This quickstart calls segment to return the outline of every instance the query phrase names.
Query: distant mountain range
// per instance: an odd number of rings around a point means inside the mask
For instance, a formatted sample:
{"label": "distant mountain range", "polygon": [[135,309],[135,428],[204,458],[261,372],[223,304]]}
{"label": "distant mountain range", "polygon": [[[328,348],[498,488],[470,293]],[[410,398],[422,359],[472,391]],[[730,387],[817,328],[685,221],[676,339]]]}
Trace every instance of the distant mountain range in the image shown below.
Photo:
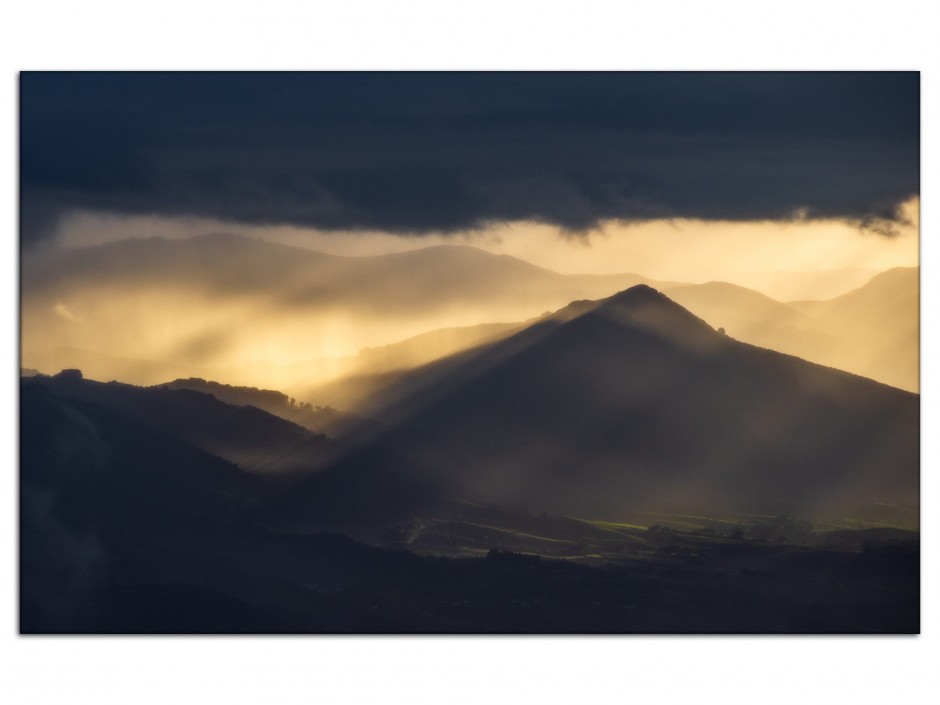
{"label": "distant mountain range", "polygon": [[[383,311],[432,309],[454,303],[464,303],[470,294],[484,301],[503,303],[507,296],[521,297],[536,307],[546,305],[541,296],[559,296],[564,301],[594,291],[647,279],[634,274],[612,275],[561,275],[507,255],[496,255],[470,246],[440,245],[388,255],[345,257],[233,235],[216,234],[177,240],[157,238],[124,240],[100,245],[28,254],[23,265],[29,270],[23,281],[28,292],[47,293],[52,289],[64,296],[81,293],[95,277],[100,284],[121,284],[131,290],[149,285],[182,287],[214,296],[257,294],[278,299],[285,306],[303,306],[313,303],[339,303],[368,307],[379,306]],[[437,292],[433,299],[426,296],[429,291]]]}
{"label": "distant mountain range", "polygon": [[911,391],[919,390],[919,268],[896,268],[877,275],[856,290],[827,301],[801,301],[782,303],[745,288],[720,282],[664,289],[668,296],[717,327],[724,327],[728,334],[743,341],[798,356],[811,361],[845,370]]}
{"label": "distant mountain range", "polygon": [[919,389],[919,349],[920,335],[919,268],[896,268],[878,275],[863,287],[826,302],[818,303],[794,303],[793,306],[816,319],[821,330],[829,330],[838,343],[828,357],[819,361],[837,366],[905,389],[914,390]]}
{"label": "distant mountain range", "polygon": [[[340,257],[233,236],[216,235],[183,240],[133,240],[27,257],[24,261],[23,365],[48,373],[70,367],[81,368],[89,378],[152,385],[187,378],[211,379],[241,386],[283,389],[300,401],[368,414],[376,393],[410,369],[517,332],[539,320],[535,314],[577,300],[593,300],[635,283],[651,283],[639,275],[593,276],[559,275],[518,260],[467,247],[444,246],[379,257]],[[657,283],[671,298],[736,339],[858,374],[911,391],[919,390],[919,269],[899,268],[880,274],[853,291],[828,301],[781,301],[725,281],[694,285]],[[305,358],[288,364],[261,360],[231,365],[230,352],[291,349]],[[316,355],[331,340],[365,343],[356,355]],[[436,328],[449,319],[504,321]],[[397,339],[393,330],[422,332]],[[868,270],[849,271],[856,279]],[[394,342],[374,345],[384,337]]]}
{"label": "distant mountain range", "polygon": [[845,267],[836,269],[802,272],[770,269],[750,272],[741,272],[728,279],[738,285],[755,290],[779,301],[808,300],[827,300],[841,295],[864,285],[880,272],[876,269],[865,267]]}
{"label": "distant mountain range", "polygon": [[[251,363],[280,364],[353,354],[362,348],[382,346],[435,329],[501,321],[522,321],[580,298],[596,298],[648,280],[638,275],[561,275],[510,257],[462,246],[438,246],[396,254],[367,257],[342,257],[230,235],[212,235],[184,240],[136,239],[83,248],[46,250],[23,255],[22,306],[24,365],[41,368],[30,356],[61,347],[97,351],[126,360],[162,360],[187,371],[162,380]],[[240,378],[228,380],[240,384],[285,386],[282,380]],[[307,374],[315,382],[319,373],[312,365]],[[139,377],[122,381],[144,382]]]}

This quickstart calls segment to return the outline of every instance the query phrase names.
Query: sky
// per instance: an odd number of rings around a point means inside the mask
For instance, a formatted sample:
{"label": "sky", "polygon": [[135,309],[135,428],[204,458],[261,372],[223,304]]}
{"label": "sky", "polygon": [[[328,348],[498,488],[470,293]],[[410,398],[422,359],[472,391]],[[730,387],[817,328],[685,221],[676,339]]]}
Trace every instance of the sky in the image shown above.
{"label": "sky", "polygon": [[480,235],[505,237],[506,224],[547,227],[564,239],[583,240],[599,233],[650,222],[767,223],[841,222],[859,231],[892,238],[907,224],[901,206],[919,194],[919,76],[916,72],[706,73],[607,72],[529,73],[29,73],[20,76],[21,242],[25,250],[59,237],[63,220],[77,213],[213,220],[249,227],[295,227],[325,233],[386,233],[414,238]]}

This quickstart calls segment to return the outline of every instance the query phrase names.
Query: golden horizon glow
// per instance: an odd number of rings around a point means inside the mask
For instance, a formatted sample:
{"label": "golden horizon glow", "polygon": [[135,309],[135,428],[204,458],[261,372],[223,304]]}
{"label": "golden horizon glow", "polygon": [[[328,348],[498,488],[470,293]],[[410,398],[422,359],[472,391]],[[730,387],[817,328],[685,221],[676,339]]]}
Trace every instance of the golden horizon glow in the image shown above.
{"label": "golden horizon glow", "polygon": [[[132,361],[153,360],[196,376],[211,375],[224,382],[279,387],[318,383],[373,371],[375,357],[352,359],[361,349],[389,345],[435,329],[481,324],[520,322],[566,305],[572,297],[564,291],[537,290],[524,301],[516,293],[477,302],[471,295],[425,305],[434,296],[416,283],[394,310],[375,310],[341,299],[324,303],[305,298],[302,306],[287,304],[279,296],[304,294],[301,289],[278,289],[278,293],[202,290],[185,286],[138,285],[131,275],[108,283],[89,280],[66,291],[55,287],[39,296],[24,291],[22,318],[23,365],[41,368],[78,358],[105,374],[110,363],[74,353],[72,358],[52,351],[73,348]],[[530,223],[497,224],[472,232],[411,237],[379,232],[331,233],[286,226],[251,226],[202,219],[123,216],[84,212],[74,213],[62,221],[54,243],[24,255],[24,262],[42,259],[49,251],[125,239],[158,236],[175,240],[219,231],[350,257],[386,254],[445,244],[461,244],[514,257],[561,274],[637,274],[661,283],[661,287],[727,280],[784,301],[828,299],[863,285],[877,271],[919,264],[919,200],[913,199],[903,209],[907,222],[898,225],[895,237],[860,231],[857,226],[837,221],[749,222],[657,221],[635,224],[607,222],[587,237],[566,237],[555,227]],[[600,298],[626,287],[607,279],[599,284],[580,284],[580,298]],[[780,350],[792,343],[793,326],[788,323],[769,337],[766,328],[762,335]],[[147,379],[139,365],[126,362],[119,367],[132,383]],[[371,282],[349,282],[350,291],[359,286],[374,302],[386,295],[382,290],[368,291]],[[410,353],[416,361],[431,359],[434,355],[416,343]],[[719,311],[693,299],[686,304],[692,311]],[[735,321],[709,323],[735,328]],[[471,284],[486,288],[486,280]]]}

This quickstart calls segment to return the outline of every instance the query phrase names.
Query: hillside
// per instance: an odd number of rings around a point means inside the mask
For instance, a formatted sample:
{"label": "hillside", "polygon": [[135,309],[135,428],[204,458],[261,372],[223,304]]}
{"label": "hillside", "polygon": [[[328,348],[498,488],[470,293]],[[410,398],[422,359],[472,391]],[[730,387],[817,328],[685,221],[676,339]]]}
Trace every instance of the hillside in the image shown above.
{"label": "hillside", "polygon": [[[580,315],[541,322],[501,342],[400,378],[383,419],[397,419],[397,427],[346,457],[288,504],[301,523],[307,505],[329,503],[331,493],[345,494],[351,482],[361,491],[359,511],[371,513],[388,498],[414,512],[449,496],[521,511],[555,513],[623,521],[647,511],[713,515],[751,513],[815,517],[853,514],[873,502],[917,502],[919,469],[919,401],[917,396],[848,374],[738,342],[721,334],[655,290],[640,285],[582,310]],[[353,514],[355,502],[345,497],[344,512]]]}
{"label": "hillside", "polygon": [[95,405],[122,417],[144,425],[153,432],[173,438],[253,472],[265,474],[288,474],[315,470],[335,454],[340,448],[337,442],[253,406],[237,406],[224,403],[211,394],[184,389],[144,388],[115,382],[103,383],[81,378],[81,372],[65,371],[53,377],[40,376],[22,380],[23,389],[42,389],[63,401]]}
{"label": "hillside", "polygon": [[919,283],[920,270],[916,267],[891,269],[876,276],[864,286],[834,299],[810,306],[794,304],[816,320],[820,329],[828,331],[837,340],[837,345],[828,356],[818,361],[829,364],[905,389],[915,391],[919,389],[920,326]]}
{"label": "hillside", "polygon": [[668,288],[663,293],[716,328],[724,328],[728,335],[744,342],[815,361],[831,353],[835,343],[834,338],[812,318],[793,307],[750,289],[723,282],[710,282],[705,284]]}
{"label": "hillside", "polygon": [[252,406],[297,424],[311,431],[338,438],[355,426],[368,425],[366,420],[352,414],[345,413],[328,406],[314,406],[308,402],[298,401],[279,391],[229,385],[197,378],[178,379],[158,386],[163,389],[176,390],[189,390],[208,394],[225,403],[240,407]]}
{"label": "hillside", "polygon": [[782,303],[752,290],[722,282],[667,288],[664,293],[714,326],[725,328],[727,334],[744,342],[794,355],[810,361],[844,370],[910,391],[919,390],[919,270],[915,268],[897,268],[877,275],[860,287],[831,300],[811,300]]}
{"label": "hillside", "polygon": [[779,301],[808,300],[828,300],[865,285],[879,270],[866,267],[844,267],[842,268],[803,272],[771,269],[749,272],[740,272],[730,279],[736,284],[754,290]]}

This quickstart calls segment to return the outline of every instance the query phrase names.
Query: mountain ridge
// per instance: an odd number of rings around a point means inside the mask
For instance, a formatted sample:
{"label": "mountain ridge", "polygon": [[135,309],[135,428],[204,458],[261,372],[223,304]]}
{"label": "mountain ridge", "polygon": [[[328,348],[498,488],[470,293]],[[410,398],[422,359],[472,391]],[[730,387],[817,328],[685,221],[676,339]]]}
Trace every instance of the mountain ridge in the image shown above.
{"label": "mountain ridge", "polygon": [[[392,428],[339,462],[323,476],[340,487],[358,474],[357,486],[376,484],[378,496],[414,482],[411,499],[453,496],[511,509],[623,520],[637,510],[767,512],[808,514],[845,511],[869,501],[917,501],[919,397],[870,380],[729,339],[654,289],[624,292],[568,321],[540,323],[448,366],[404,397]],[[655,321],[656,313],[674,316],[682,323]],[[302,521],[303,509],[294,506],[294,517]]]}
{"label": "mountain ridge", "polygon": [[338,442],[251,405],[237,406],[224,402],[206,391],[152,387],[142,387],[114,382],[103,383],[85,379],[79,370],[65,370],[56,375],[25,378],[20,382],[27,389],[44,389],[64,400],[96,405],[146,426],[154,431],[176,438],[207,453],[256,473],[281,475],[314,471],[339,450]]}

